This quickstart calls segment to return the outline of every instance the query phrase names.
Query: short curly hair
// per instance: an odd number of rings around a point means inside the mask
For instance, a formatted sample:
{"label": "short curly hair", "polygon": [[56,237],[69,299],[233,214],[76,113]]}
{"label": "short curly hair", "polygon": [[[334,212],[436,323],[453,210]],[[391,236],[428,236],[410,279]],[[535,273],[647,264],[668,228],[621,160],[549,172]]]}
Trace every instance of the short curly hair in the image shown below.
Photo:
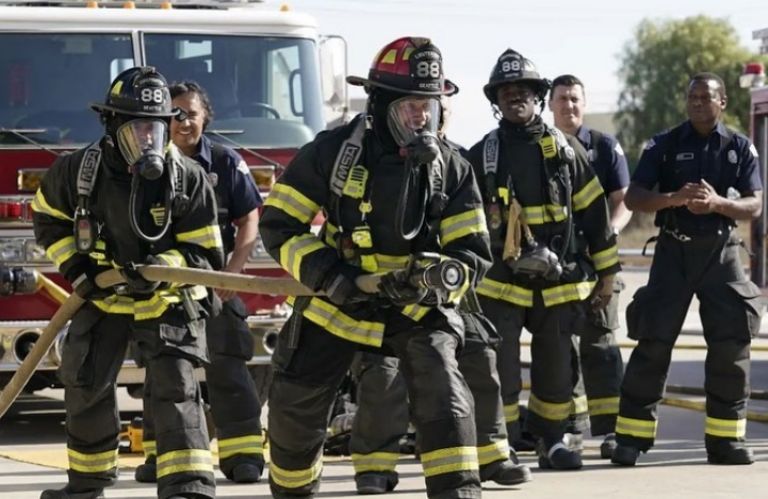
{"label": "short curly hair", "polygon": [[201,85],[194,81],[190,80],[184,80],[186,81],[172,83],[169,87],[171,98],[174,99],[180,96],[190,93],[197,95],[206,113],[203,125],[204,130],[212,120],[214,116],[214,111],[207,93]]}

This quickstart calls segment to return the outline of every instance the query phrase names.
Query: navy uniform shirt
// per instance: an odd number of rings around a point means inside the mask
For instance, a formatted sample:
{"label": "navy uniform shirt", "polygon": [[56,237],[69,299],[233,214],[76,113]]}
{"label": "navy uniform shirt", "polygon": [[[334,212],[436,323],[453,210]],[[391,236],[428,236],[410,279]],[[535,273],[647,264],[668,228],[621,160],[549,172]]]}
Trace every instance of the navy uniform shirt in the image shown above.
{"label": "navy uniform shirt", "polygon": [[600,132],[595,141],[587,126],[581,126],[577,132],[576,137],[586,150],[590,165],[594,170],[607,197],[611,193],[629,187],[629,170],[624,153],[618,141],[614,136]]}
{"label": "navy uniform shirt", "polygon": [[[688,120],[676,127],[654,136],[646,145],[632,179],[633,183],[650,190],[658,184],[660,193],[675,192],[688,182],[697,183],[703,179],[713,186],[720,196],[727,197],[729,188],[733,188],[742,195],[763,190],[757,158],[757,150],[746,136],[726,128],[720,122],[707,137],[700,136]],[[663,210],[657,214],[656,223],[660,226],[664,225],[665,212],[674,214],[674,222],[682,232],[707,233],[717,229],[724,220],[733,226],[735,222],[717,214],[694,215],[685,206],[673,209]]]}
{"label": "navy uniform shirt", "polygon": [[217,159],[214,165],[212,152],[213,142],[204,135],[198,144],[198,151],[193,157],[204,169],[216,195],[218,208],[218,219],[226,254],[234,249],[235,231],[232,222],[246,215],[256,208],[262,205],[263,200],[257,188],[247,165],[241,156],[235,150],[219,144],[215,145],[221,153],[216,155]]}

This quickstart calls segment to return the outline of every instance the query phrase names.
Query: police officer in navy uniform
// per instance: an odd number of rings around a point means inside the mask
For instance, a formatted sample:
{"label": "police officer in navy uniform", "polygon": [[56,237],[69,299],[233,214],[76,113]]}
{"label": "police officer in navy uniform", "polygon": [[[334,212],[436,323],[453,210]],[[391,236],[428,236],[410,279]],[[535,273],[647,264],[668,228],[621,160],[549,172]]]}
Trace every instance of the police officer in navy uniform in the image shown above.
{"label": "police officer in navy uniform", "polygon": [[531,61],[512,49],[507,49],[497,60],[484,90],[500,125],[470,149],[469,156],[482,188],[495,263],[477,288],[481,306],[502,337],[498,360],[505,416],[511,443],[521,436],[519,398],[522,385],[520,366],[520,334],[524,327],[532,333],[531,393],[526,426],[538,439],[539,466],[543,468],[578,469],[582,467],[581,453],[567,447],[563,439],[572,399],[571,340],[584,299],[596,308],[603,308],[613,296],[613,277],[619,269],[615,236],[610,229],[603,188],[589,166],[585,150],[574,138],[546,125],[535,110],[543,105],[549,85],[540,75]]}
{"label": "police officer in navy uniform", "polygon": [[694,294],[700,301],[700,315],[708,350],[705,365],[706,416],[705,444],[709,462],[715,464],[752,464],[753,456],[745,441],[751,338],[758,333],[763,304],[760,289],[746,277],[739,256],[740,242],[733,232],[737,220],[751,220],[762,212],[762,189],[756,149],[745,136],[724,126],[720,118],[727,103],[726,88],[721,78],[713,73],[700,73],[691,78],[687,91],[687,121],[652,138],[645,147],[625,200],[629,209],[656,213],[656,225],[660,228],[648,284],[637,291],[627,310],[628,336],[639,341],[630,356],[621,390],[620,410],[616,428],[618,446],[611,461],[628,467],[635,464],[640,452],[646,452],[653,445],[657,427],[656,407],[662,397],[673,348]]}
{"label": "police officer in navy uniform", "polygon": [[[589,422],[592,436],[605,435],[600,447],[600,457],[607,459],[611,457],[615,446],[615,423],[618,412],[619,392],[623,375],[623,360],[613,331],[619,327],[618,320],[619,293],[624,286],[618,275],[614,283],[614,296],[605,309],[596,310],[586,306],[587,319],[582,329],[573,338],[574,376],[577,380],[575,385],[573,418],[576,441],[580,440],[581,434]],[[629,171],[624,153],[617,139],[612,135],[592,129],[584,124],[584,114],[586,107],[586,97],[583,82],[573,75],[565,74],[553,79],[548,105],[553,114],[555,126],[564,132],[577,138],[587,152],[587,156],[605,192],[609,207],[611,227],[617,236],[630,220],[631,214],[624,204],[624,198],[629,182]]]}
{"label": "police officer in navy uniform", "polygon": [[[103,497],[103,489],[118,480],[117,456],[120,425],[114,386],[130,339],[135,340],[149,371],[144,385],[151,390],[157,434],[158,494],[159,499],[214,498],[215,483],[199,385],[193,371],[207,360],[205,329],[207,288],[145,281],[134,264],[221,269],[224,260],[217,221],[215,196],[200,167],[169,143],[169,122],[178,112],[173,110],[165,78],[151,67],[137,67],[121,72],[112,83],[105,102],[92,105],[104,122],[107,134],[98,142],[71,154],[59,157],[44,178],[33,202],[35,236],[79,296],[88,301],[74,316],[64,343],[59,375],[65,387],[65,399],[69,481],[64,489],[43,491],[40,499],[87,499]],[[127,284],[110,289],[100,289],[95,282],[97,274],[113,268],[121,269]]]}
{"label": "police officer in navy uniform", "polygon": [[[427,38],[404,37],[391,42],[377,54],[366,78],[349,76],[348,82],[365,87],[368,92],[368,113],[355,118],[350,124],[319,134],[315,140],[303,147],[278,180],[268,198],[260,221],[260,232],[267,251],[308,288],[325,291],[325,296],[295,297],[293,314],[281,331],[273,358],[274,378],[269,394],[270,487],[275,497],[313,497],[317,491],[322,470],[322,449],[332,402],[357,350],[364,348],[396,354],[407,385],[420,442],[428,498],[478,498],[481,494],[473,402],[466,383],[458,368],[456,353],[463,340],[464,325],[456,306],[473,281],[483,275],[490,263],[490,251],[479,191],[469,164],[437,137],[441,95],[454,93],[453,87],[445,81],[440,50]],[[412,255],[426,251],[449,258],[461,285],[448,294],[434,286],[422,287],[407,277]],[[365,293],[358,285],[358,278],[372,273],[382,274],[377,293]],[[313,218],[322,208],[328,216],[319,235],[310,231]]]}
{"label": "police officer in navy uniform", "polygon": [[[210,360],[205,369],[207,390],[218,443],[219,467],[227,478],[237,483],[251,483],[259,481],[264,466],[262,429],[260,421],[261,407],[254,382],[245,363],[253,356],[253,338],[245,321],[247,311],[243,302],[234,291],[216,290],[223,303],[221,312],[208,320],[206,329]],[[183,82],[171,85],[170,90],[173,106],[181,111],[171,126],[171,137],[175,145],[187,156],[197,161],[203,168],[216,194],[218,210],[218,219],[225,251],[229,258],[224,270],[233,273],[241,273],[256,241],[258,229],[258,208],[262,203],[262,199],[244,160],[236,151],[211,141],[203,133],[213,117],[213,109],[205,91],[196,82]],[[136,468],[135,479],[141,482],[155,482],[156,476],[155,435],[148,395],[145,391],[144,444],[146,462]]]}

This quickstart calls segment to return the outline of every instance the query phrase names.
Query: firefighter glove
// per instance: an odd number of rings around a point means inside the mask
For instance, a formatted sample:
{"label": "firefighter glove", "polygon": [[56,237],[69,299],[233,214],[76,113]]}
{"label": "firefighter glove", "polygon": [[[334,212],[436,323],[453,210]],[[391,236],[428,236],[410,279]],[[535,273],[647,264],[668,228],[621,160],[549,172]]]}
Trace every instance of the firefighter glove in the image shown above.
{"label": "firefighter glove", "polygon": [[85,300],[95,300],[102,299],[114,293],[113,288],[100,288],[96,283],[96,277],[101,273],[111,269],[108,267],[101,269],[94,265],[89,265],[82,274],[75,278],[72,284],[75,293],[81,298]]}
{"label": "firefighter glove", "polygon": [[403,270],[388,273],[383,276],[378,285],[381,296],[388,300],[393,304],[400,307],[419,303],[427,296],[428,290],[424,288],[418,288],[414,286],[409,282],[407,272]]}
{"label": "firefighter glove", "polygon": [[362,301],[366,298],[366,294],[359,289],[355,281],[357,277],[365,273],[362,269],[345,263],[341,263],[334,266],[327,274],[323,281],[322,288],[329,300],[334,304],[339,306]]}
{"label": "firefighter glove", "polygon": [[606,308],[613,297],[614,291],[614,286],[615,274],[611,274],[609,275],[605,275],[599,278],[593,291],[590,301],[590,305],[593,310],[600,310]]}
{"label": "firefighter glove", "polygon": [[[167,287],[166,283],[155,281],[149,281],[142,276],[138,269],[137,265],[133,262],[129,262],[120,272],[126,280],[126,283],[131,293],[142,294],[149,294],[154,292],[162,286]],[[153,255],[148,255],[143,263],[150,265],[165,265],[165,262]]]}

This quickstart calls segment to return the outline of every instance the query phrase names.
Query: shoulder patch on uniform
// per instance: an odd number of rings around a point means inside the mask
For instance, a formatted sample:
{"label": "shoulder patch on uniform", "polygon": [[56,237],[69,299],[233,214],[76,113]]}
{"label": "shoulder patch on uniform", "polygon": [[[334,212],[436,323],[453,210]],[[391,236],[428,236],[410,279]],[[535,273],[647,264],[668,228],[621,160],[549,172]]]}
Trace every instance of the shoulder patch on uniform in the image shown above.
{"label": "shoulder patch on uniform", "polygon": [[248,166],[244,160],[240,160],[240,161],[237,166],[237,170],[245,175],[250,175],[250,170]]}
{"label": "shoulder patch on uniform", "polygon": [[653,138],[651,138],[646,144],[644,148],[645,151],[649,150],[655,146],[656,144],[655,139]]}
{"label": "shoulder patch on uniform", "polygon": [[624,152],[619,142],[616,142],[614,149],[615,153],[620,156],[624,156]]}
{"label": "shoulder patch on uniform", "polygon": [[750,153],[756,158],[758,157],[758,152],[754,144],[751,143],[749,149]]}

